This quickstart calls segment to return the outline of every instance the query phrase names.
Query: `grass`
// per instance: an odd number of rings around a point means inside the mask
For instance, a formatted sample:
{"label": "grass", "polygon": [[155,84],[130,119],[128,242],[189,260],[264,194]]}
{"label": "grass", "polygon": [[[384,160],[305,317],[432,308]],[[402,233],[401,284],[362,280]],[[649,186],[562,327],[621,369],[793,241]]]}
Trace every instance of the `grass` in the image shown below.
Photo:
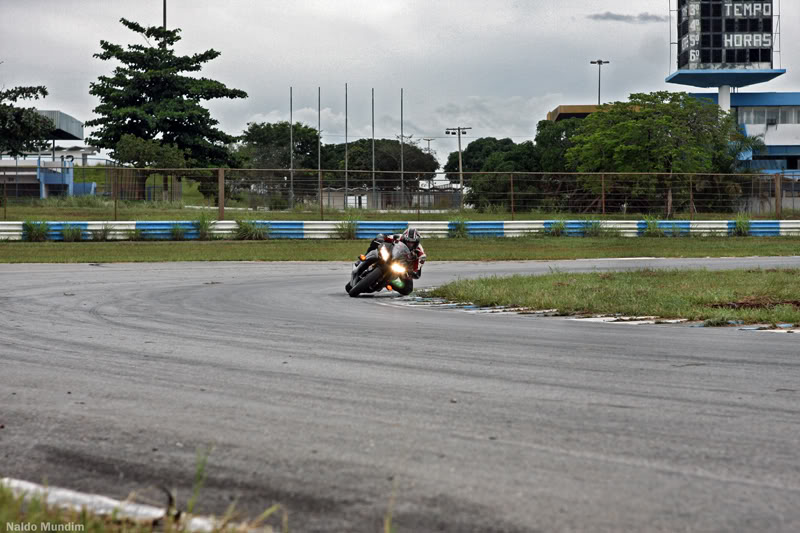
{"label": "grass", "polygon": [[709,325],[726,325],[731,321],[772,324],[785,323],[800,325],[800,293],[796,281],[800,273],[800,269],[760,270],[709,271],[703,270],[643,270],[627,272],[581,274],[557,273],[541,276],[519,276],[456,281],[430,291],[431,295],[459,302],[471,302],[476,305],[521,307],[534,310],[557,309],[559,314],[568,315],[601,314],[620,314],[624,316],[655,316],[665,319],[682,318],[694,321],[705,321]]}
{"label": "grass", "polygon": [[[174,494],[170,493],[170,501],[164,517],[155,522],[137,521],[121,517],[115,512],[110,515],[98,515],[83,509],[62,508],[47,503],[46,499],[39,495],[16,494],[6,486],[0,484],[0,524],[4,531],[13,527],[36,527],[25,531],[80,531],[96,533],[180,533],[191,531],[188,527],[188,517],[177,509],[174,499]],[[265,510],[256,520],[241,522],[233,522],[238,518],[235,509],[235,505],[231,505],[222,517],[212,517],[215,525],[211,533],[247,533],[254,532],[266,533],[276,531],[289,532],[288,513],[282,505],[276,504]],[[186,506],[186,511],[190,517],[193,513],[206,478],[207,453],[198,451],[198,461],[192,495]],[[274,528],[264,523],[267,519],[281,515],[280,528]]]}
{"label": "grass", "polygon": [[[514,238],[448,239],[424,239],[424,246],[431,261],[549,260],[591,258],[658,257],[714,257],[793,256],[800,255],[800,237],[746,237],[733,239],[725,237],[698,237],[679,239],[598,238],[551,239],[533,236]],[[253,242],[228,240],[198,241],[89,242],[71,243],[49,242],[42,243],[0,242],[0,263],[55,263],[189,261],[349,261],[364,251],[366,241],[325,239],[315,240],[289,240],[273,238],[265,241]]]}
{"label": "grass", "polygon": [[[36,200],[22,201],[10,200],[7,211],[7,221],[20,221],[28,219],[59,221],[69,221],[114,220],[114,204],[110,199],[98,197],[75,197],[71,199],[52,198],[44,201]],[[134,201],[118,203],[117,220],[194,220],[199,210],[185,206],[204,206],[203,211],[216,220],[218,210],[200,196],[189,199],[185,195],[182,203]],[[382,212],[370,210],[357,210],[357,217],[364,221],[401,220],[453,221],[460,219],[467,221],[488,221],[511,220],[511,214],[501,210],[481,212],[473,209],[430,212],[420,211],[419,216],[415,210],[389,212]],[[241,204],[227,204],[226,218],[231,219],[291,220],[320,220],[319,204],[299,205],[294,209],[271,211],[247,209],[231,209]],[[643,220],[647,215],[640,213],[578,214],[535,210],[515,213],[514,220]],[[353,210],[330,209],[324,205],[323,218],[327,220],[346,220],[353,217]],[[697,220],[732,220],[737,216],[733,213],[696,213],[693,218]],[[784,210],[782,219],[800,219],[800,211]],[[753,216],[753,220],[775,220],[774,212]],[[688,220],[690,216],[686,213],[674,215],[673,220]]]}

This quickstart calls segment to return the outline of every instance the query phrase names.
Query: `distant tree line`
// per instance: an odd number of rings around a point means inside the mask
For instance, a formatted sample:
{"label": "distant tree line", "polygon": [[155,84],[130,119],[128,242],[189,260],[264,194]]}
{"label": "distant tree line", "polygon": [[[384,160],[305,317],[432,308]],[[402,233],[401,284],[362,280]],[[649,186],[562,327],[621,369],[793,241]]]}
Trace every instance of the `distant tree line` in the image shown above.
{"label": "distant tree line", "polygon": [[[464,173],[496,173],[466,175],[466,202],[482,210],[491,206],[508,207],[511,175],[515,173],[545,173],[537,179],[518,179],[514,185],[520,209],[573,209],[599,194],[600,178],[592,173],[652,173],[628,180],[610,182],[606,193],[634,209],[663,201],[668,214],[687,198],[686,172],[709,174],[708,178],[692,184],[703,190],[717,190],[716,197],[737,195],[742,189],[712,175],[736,172],[741,153],[762,148],[763,143],[742,133],[733,116],[711,103],[680,93],[659,92],[648,94],[633,94],[627,102],[608,103],[584,120],[539,121],[534,141],[516,143],[510,139],[480,138],[468,144],[462,155]],[[158,26],[145,27],[123,18],[120,22],[147,43],[124,46],[101,40],[97,59],[116,62],[112,73],[90,84],[89,93],[99,99],[95,118],[85,124],[95,129],[87,141],[110,152],[117,161],[139,167],[182,169],[189,168],[288,169],[292,161],[295,168],[337,170],[372,171],[372,140],[360,139],[346,144],[323,144],[318,155],[318,130],[298,122],[293,128],[293,145],[289,147],[289,122],[250,123],[238,137],[223,132],[202,102],[217,99],[244,99],[248,94],[211,79],[197,76],[205,64],[221,54],[212,49],[190,55],[176,55],[175,45],[180,39],[180,29],[168,30]],[[16,154],[43,146],[52,130],[53,124],[30,108],[15,107],[16,101],[46,96],[45,87],[21,87],[0,92],[0,152]],[[395,139],[375,139],[375,176],[384,190],[400,188],[400,142]],[[418,140],[402,145],[405,184],[414,189],[419,181],[431,179],[440,166],[434,155],[420,148]],[[458,152],[450,153],[443,171],[451,182],[458,182]],[[216,180],[211,172],[198,178],[204,196],[217,196]],[[372,173],[349,173],[349,187],[371,187]],[[325,174],[326,186],[344,186],[343,172]]]}

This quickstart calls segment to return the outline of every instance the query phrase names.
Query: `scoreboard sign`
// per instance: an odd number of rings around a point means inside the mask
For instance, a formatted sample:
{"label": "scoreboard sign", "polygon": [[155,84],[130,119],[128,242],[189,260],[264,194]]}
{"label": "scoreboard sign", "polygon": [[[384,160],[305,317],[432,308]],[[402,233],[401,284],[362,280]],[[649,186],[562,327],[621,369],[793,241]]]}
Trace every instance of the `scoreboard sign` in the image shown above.
{"label": "scoreboard sign", "polygon": [[773,0],[678,0],[678,69],[685,70],[751,69],[773,69]]}

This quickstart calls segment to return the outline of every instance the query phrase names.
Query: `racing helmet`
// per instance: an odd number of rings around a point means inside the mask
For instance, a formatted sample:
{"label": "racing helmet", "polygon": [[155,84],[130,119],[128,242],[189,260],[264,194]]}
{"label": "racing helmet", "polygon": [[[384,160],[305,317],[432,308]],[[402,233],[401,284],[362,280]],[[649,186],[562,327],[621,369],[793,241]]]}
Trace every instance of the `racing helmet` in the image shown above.
{"label": "racing helmet", "polygon": [[412,250],[416,250],[420,243],[420,234],[416,229],[412,228],[408,228],[402,233],[401,240]]}

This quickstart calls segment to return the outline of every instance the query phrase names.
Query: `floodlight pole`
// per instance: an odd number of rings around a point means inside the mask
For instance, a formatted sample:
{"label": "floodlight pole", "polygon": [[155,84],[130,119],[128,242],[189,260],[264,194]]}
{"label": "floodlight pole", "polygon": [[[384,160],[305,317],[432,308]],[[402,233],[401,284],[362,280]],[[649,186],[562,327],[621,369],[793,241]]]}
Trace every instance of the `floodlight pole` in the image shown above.
{"label": "floodlight pole", "polygon": [[464,207],[464,187],[463,176],[462,153],[461,137],[462,133],[466,134],[466,131],[472,129],[471,127],[459,127],[461,126],[453,128],[447,128],[445,132],[447,134],[457,135],[458,137],[459,170],[460,186],[460,193],[461,199],[460,198],[461,211]]}
{"label": "floodlight pole", "polygon": [[601,105],[601,76],[602,66],[611,62],[600,59],[589,62],[592,64],[598,65],[598,106]]}
{"label": "floodlight pole", "polygon": [[432,138],[423,138],[423,140],[427,142],[427,153],[430,154],[431,154],[431,150],[430,143],[436,139]]}

